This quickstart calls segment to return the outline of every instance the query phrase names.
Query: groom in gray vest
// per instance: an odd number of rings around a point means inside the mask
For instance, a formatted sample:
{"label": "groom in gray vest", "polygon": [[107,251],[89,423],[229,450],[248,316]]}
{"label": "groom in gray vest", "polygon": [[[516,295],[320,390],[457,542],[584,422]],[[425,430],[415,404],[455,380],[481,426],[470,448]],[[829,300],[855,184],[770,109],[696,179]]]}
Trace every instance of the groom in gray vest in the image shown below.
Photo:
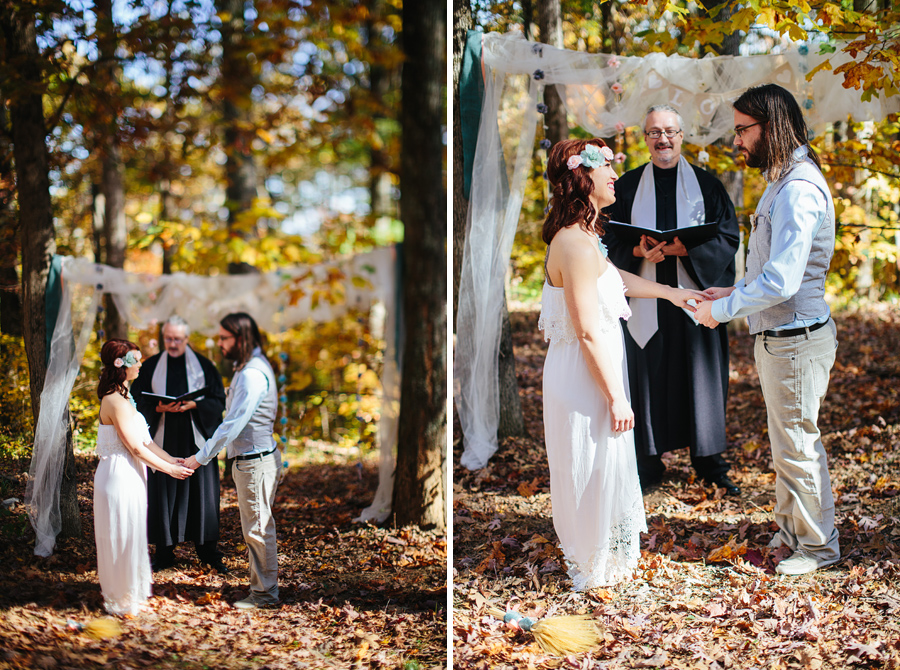
{"label": "groom in gray vest", "polygon": [[699,304],[695,317],[709,327],[746,315],[751,333],[756,336],[754,354],[767,410],[768,428],[776,477],[775,518],[780,530],[770,541],[769,547],[788,546],[794,553],[776,566],[778,574],[802,575],[836,562],[841,557],[834,523],[835,509],[826,457],[817,423],[819,409],[826,392],[837,346],[836,329],[823,293],[835,239],[835,215],[831,194],[821,171],[818,157],[808,144],[806,124],[794,96],[780,86],[769,84],[748,89],[734,103],[735,147],[741,151],[748,166],[761,169],[768,184],[752,218],[746,277],[734,287],[708,289],[712,301]]}
{"label": "groom in gray vest", "polygon": [[233,605],[240,609],[252,609],[279,604],[276,531],[272,508],[281,460],[273,436],[278,400],[276,380],[272,367],[263,354],[260,332],[254,320],[244,312],[226,315],[220,322],[218,341],[223,356],[233,362],[236,372],[227,392],[225,419],[198,453],[185,461],[187,467],[195,468],[210,461],[225,447],[228,458],[234,458],[233,477],[237,494],[243,534],[249,553],[250,577],[250,594]]}

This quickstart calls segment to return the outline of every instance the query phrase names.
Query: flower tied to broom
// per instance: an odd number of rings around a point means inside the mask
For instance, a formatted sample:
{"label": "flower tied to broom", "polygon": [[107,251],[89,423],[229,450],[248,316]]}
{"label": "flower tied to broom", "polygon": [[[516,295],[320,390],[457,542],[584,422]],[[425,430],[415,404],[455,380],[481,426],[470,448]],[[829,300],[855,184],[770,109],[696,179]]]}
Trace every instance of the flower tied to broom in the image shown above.
{"label": "flower tied to broom", "polygon": [[594,619],[588,615],[575,615],[553,616],[538,620],[525,617],[515,611],[503,611],[489,607],[488,612],[506,623],[515,622],[518,627],[533,634],[536,641],[547,654],[562,656],[588,651],[599,646],[603,640],[601,633]]}

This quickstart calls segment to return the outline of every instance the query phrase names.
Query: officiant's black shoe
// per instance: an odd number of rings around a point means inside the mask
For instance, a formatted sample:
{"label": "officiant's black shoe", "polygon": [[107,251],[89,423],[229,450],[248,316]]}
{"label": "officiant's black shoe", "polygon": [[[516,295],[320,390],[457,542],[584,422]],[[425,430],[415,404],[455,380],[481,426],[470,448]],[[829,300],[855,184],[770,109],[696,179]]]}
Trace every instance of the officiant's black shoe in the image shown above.
{"label": "officiant's black shoe", "polygon": [[217,559],[217,560],[209,562],[204,562],[204,564],[211,569],[216,570],[220,574],[227,574],[230,572],[228,568],[221,559]]}
{"label": "officiant's black shoe", "polygon": [[170,559],[158,559],[154,558],[151,562],[151,566],[152,572],[159,572],[171,568],[175,566],[176,562],[174,558]]}
{"label": "officiant's black shoe", "polygon": [[738,496],[741,492],[740,488],[726,475],[722,474],[705,480],[707,484],[715,485],[716,487],[725,489],[727,496]]}

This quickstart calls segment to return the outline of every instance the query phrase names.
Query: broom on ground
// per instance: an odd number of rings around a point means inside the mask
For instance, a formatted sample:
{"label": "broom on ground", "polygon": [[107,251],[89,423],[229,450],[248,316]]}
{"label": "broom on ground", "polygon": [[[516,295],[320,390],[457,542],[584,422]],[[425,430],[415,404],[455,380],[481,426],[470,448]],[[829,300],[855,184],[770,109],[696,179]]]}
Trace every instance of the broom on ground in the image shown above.
{"label": "broom on ground", "polygon": [[532,632],[536,641],[547,654],[562,656],[588,651],[599,646],[603,640],[601,633],[594,619],[588,615],[575,615],[553,616],[536,621],[513,611],[504,612],[490,607],[487,612],[507,623],[515,621],[521,629]]}
{"label": "broom on ground", "polygon": [[101,640],[119,637],[122,632],[122,628],[118,621],[109,617],[105,617],[92,620],[85,624],[80,623],[70,619],[67,622],[67,627],[71,630],[84,633],[95,640]]}

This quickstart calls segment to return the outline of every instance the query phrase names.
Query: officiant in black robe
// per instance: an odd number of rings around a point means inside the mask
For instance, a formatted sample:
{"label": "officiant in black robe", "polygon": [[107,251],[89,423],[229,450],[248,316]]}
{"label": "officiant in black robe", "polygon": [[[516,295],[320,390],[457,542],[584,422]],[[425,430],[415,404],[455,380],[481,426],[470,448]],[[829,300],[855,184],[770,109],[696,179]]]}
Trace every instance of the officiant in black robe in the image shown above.
{"label": "officiant in black robe", "polygon": [[[640,481],[645,491],[661,481],[665,468],[660,455],[687,446],[697,475],[706,482],[726,489],[730,496],[741,492],[728,476],[729,464],[722,455],[726,448],[725,415],[729,368],[728,335],[724,325],[712,330],[697,325],[685,311],[661,300],[641,304],[642,313],[636,306],[640,301],[631,299],[633,317],[623,326],[632,406],[635,416],[635,443]],[[704,289],[735,284],[735,253],[739,243],[739,229],[733,205],[722,183],[710,173],[690,165],[680,156],[683,131],[682,117],[673,107],[663,105],[650,108],[644,122],[645,138],[651,154],[651,162],[625,173],[615,184],[616,202],[605,210],[612,220],[658,230],[667,230],[706,223],[718,223],[718,233],[707,241],[674,242],[659,246],[656,239],[644,237],[639,245],[617,238],[612,230],[603,236],[611,261],[619,268],[673,286]]]}
{"label": "officiant in black robe", "polygon": [[[222,379],[214,364],[207,358],[193,351],[188,345],[189,325],[178,317],[172,317],[163,325],[161,333],[166,350],[146,360],[131,388],[138,409],[147,420],[154,440],[170,455],[183,458],[194,455],[222,422],[225,405],[225,394]],[[220,509],[220,482],[217,461],[213,461],[197,469],[192,476],[184,480],[177,480],[148,470],[148,543],[155,545],[153,568],[156,572],[175,564],[174,547],[181,542],[192,541],[200,561],[224,573],[228,571],[218,549]],[[204,387],[208,389],[201,398],[180,403],[164,403],[144,395],[148,392],[175,397]]]}

